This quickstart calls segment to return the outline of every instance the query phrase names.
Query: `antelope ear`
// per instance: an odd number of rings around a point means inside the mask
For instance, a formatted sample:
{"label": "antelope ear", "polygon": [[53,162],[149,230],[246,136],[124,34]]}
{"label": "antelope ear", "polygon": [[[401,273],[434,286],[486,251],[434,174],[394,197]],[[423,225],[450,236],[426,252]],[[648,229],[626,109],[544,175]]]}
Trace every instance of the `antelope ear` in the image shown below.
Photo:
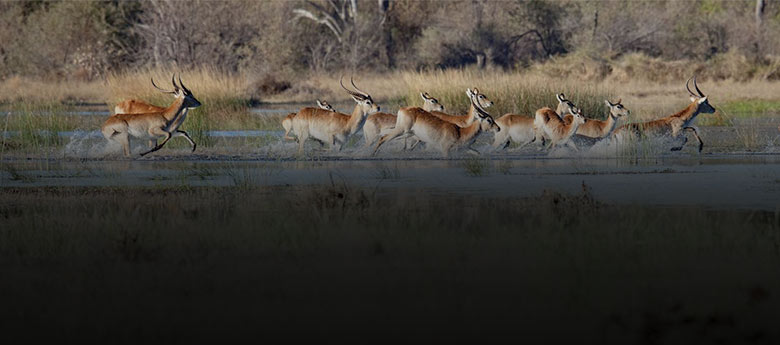
{"label": "antelope ear", "polygon": [[707,101],[707,97],[706,96],[701,98],[700,98],[697,100],[698,104],[701,104]]}
{"label": "antelope ear", "polygon": [[698,102],[698,99],[695,97],[690,97],[691,102]]}
{"label": "antelope ear", "polygon": [[466,93],[468,97],[472,97],[474,94],[474,92],[469,88],[467,88]]}
{"label": "antelope ear", "polygon": [[426,101],[427,99],[424,93],[422,92],[421,91],[420,95],[423,100]]}
{"label": "antelope ear", "polygon": [[606,105],[609,107],[611,107],[615,105],[613,104],[608,100],[605,100]]}
{"label": "antelope ear", "polygon": [[355,102],[360,103],[364,102],[365,100],[364,98],[352,95],[351,97],[352,97]]}
{"label": "antelope ear", "polygon": [[558,94],[556,94],[556,97],[559,102],[563,102],[565,99],[565,95],[562,93]]}

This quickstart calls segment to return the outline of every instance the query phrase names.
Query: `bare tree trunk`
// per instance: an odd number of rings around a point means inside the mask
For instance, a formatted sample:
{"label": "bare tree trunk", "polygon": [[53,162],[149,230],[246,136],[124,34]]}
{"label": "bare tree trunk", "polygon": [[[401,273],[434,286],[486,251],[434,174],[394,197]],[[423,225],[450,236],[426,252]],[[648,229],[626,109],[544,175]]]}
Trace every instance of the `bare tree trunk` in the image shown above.
{"label": "bare tree trunk", "polygon": [[762,38],[762,19],[765,7],[765,0],[756,0],[755,17],[755,30],[756,38],[755,45],[756,53],[760,55],[761,54]]}
{"label": "bare tree trunk", "polygon": [[154,36],[153,56],[154,60],[154,64],[157,69],[161,66],[160,51],[160,37],[159,33],[155,33]]}
{"label": "bare tree trunk", "polygon": [[592,32],[591,38],[591,42],[594,42],[597,34],[598,26],[598,18],[599,12],[597,8],[594,13],[593,29]]}

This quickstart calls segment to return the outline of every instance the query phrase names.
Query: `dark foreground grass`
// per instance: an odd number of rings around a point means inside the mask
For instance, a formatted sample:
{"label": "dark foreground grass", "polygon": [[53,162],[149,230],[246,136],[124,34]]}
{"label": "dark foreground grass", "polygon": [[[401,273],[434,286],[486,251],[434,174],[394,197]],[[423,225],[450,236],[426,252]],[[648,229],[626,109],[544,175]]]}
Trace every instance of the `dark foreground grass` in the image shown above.
{"label": "dark foreground grass", "polygon": [[366,344],[392,340],[452,342],[463,341],[546,341],[625,344],[710,343],[770,343],[777,342],[780,299],[780,220],[776,213],[609,205],[596,202],[585,189],[579,196],[550,192],[534,198],[499,198],[438,195],[408,190],[362,190],[335,184],[331,186],[199,188],[44,188],[0,189],[0,303],[0,339],[83,341],[93,343],[176,343],[283,340],[344,340]]}

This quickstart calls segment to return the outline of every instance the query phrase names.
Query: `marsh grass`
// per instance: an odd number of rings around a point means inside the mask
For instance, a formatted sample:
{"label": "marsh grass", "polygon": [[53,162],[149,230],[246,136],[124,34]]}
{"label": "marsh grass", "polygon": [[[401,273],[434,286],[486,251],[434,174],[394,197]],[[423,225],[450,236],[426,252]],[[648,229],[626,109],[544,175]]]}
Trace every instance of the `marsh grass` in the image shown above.
{"label": "marsh grass", "polygon": [[497,163],[496,164],[496,171],[501,174],[505,175],[509,175],[512,174],[512,168],[514,167],[514,163],[512,161],[508,160],[502,160]]}
{"label": "marsh grass", "polygon": [[[410,315],[427,320],[449,320],[427,326],[428,335],[455,337],[505,329],[514,335],[527,320],[553,320],[557,330],[575,331],[580,340],[621,339],[620,344],[646,338],[647,326],[691,343],[713,332],[719,339],[734,340],[759,331],[770,344],[779,337],[775,326],[777,299],[764,297],[780,294],[775,262],[780,235],[777,212],[610,205],[595,200],[586,185],[580,194],[563,194],[550,191],[530,198],[498,198],[458,195],[438,195],[402,189],[368,191],[337,180],[325,185],[293,187],[259,187],[238,183],[233,187],[55,188],[4,188],[0,194],[0,265],[9,284],[0,284],[0,297],[6,312],[0,318],[4,334],[22,333],[31,328],[48,330],[30,334],[46,339],[101,340],[120,334],[129,342],[143,342],[175,335],[176,340],[225,339],[225,334],[241,337],[256,333],[288,335],[290,321],[298,328],[322,327],[354,337],[356,324],[367,327]],[[419,324],[393,324],[394,333],[419,336]],[[72,328],[86,323],[102,332],[72,332]],[[165,329],[164,333],[133,331],[139,329]],[[540,331],[533,324],[521,333]],[[730,320],[726,327],[710,320]],[[494,319],[512,321],[497,326]],[[18,318],[33,311],[35,318]],[[490,324],[480,318],[491,315]]]}
{"label": "marsh grass", "polygon": [[1,171],[8,175],[8,180],[12,181],[33,182],[35,181],[35,178],[19,171],[13,164],[2,164],[0,167],[0,171]]}
{"label": "marsh grass", "polygon": [[464,170],[468,176],[475,177],[479,177],[484,176],[490,172],[491,161],[486,158],[474,157],[470,157],[463,160],[461,164]]}
{"label": "marsh grass", "polygon": [[[469,108],[464,89],[477,87],[496,104],[487,110],[496,118],[508,112],[532,116],[539,107],[556,107],[555,93],[563,92],[582,109],[587,117],[602,119],[606,116],[605,99],[623,98],[623,104],[632,111],[629,121],[635,122],[651,120],[673,113],[686,106],[688,99],[683,79],[651,79],[642,72],[629,79],[614,73],[611,77],[587,77],[588,71],[565,71],[578,57],[574,56],[565,61],[551,61],[549,66],[515,71],[462,69],[376,73],[356,73],[356,81],[360,88],[370,92],[385,110],[392,111],[402,106],[423,104],[418,92],[425,91],[438,98],[449,113],[462,114]],[[45,150],[62,146],[62,139],[51,133],[60,130],[96,130],[105,118],[57,114],[81,102],[105,103],[110,110],[117,101],[129,98],[137,98],[162,106],[170,104],[171,97],[152,88],[149,78],[153,76],[160,86],[168,89],[173,69],[156,69],[146,68],[113,73],[100,82],[57,81],[48,83],[16,77],[1,81],[0,88],[9,92],[0,96],[1,107],[14,113],[4,119],[5,131],[20,131],[20,137],[4,139],[2,149],[28,152]],[[351,101],[338,84],[338,74],[319,74],[305,75],[293,83],[313,86],[301,88],[294,85],[289,91],[268,98],[255,92],[244,74],[223,72],[213,66],[180,71],[184,82],[204,105],[192,111],[183,126],[202,148],[214,147],[220,141],[207,135],[210,130],[281,130],[281,119],[285,114],[253,114],[249,108],[261,101],[287,102],[292,101],[313,102],[314,98],[327,98],[331,103]],[[703,75],[698,82],[718,111],[715,115],[700,116],[696,123],[702,126],[731,126],[729,118],[771,117],[776,115],[778,107],[777,95],[780,91],[777,83],[757,79],[737,80],[708,79]],[[656,63],[637,58],[633,62],[626,60],[625,71],[633,64],[654,67]],[[174,142],[172,148],[183,148],[187,144]],[[586,77],[573,77],[577,74],[585,73]],[[47,112],[52,116],[40,116]]]}
{"label": "marsh grass", "polygon": [[249,192],[261,185],[265,184],[268,178],[280,172],[281,168],[277,165],[273,164],[264,164],[259,166],[255,166],[238,162],[234,162],[226,165],[221,165],[218,175],[227,176],[228,178],[236,189],[241,192]]}
{"label": "marsh grass", "polygon": [[734,131],[738,140],[737,142],[745,149],[749,151],[753,151],[762,149],[773,144],[772,138],[767,137],[761,129],[762,122],[754,121],[757,119],[748,119],[743,121],[738,125],[734,125]]}
{"label": "marsh grass", "polygon": [[401,178],[401,173],[397,163],[392,166],[387,165],[383,164],[375,169],[374,174],[375,178],[381,180],[397,180]]}
{"label": "marsh grass", "polygon": [[73,122],[69,118],[57,115],[57,112],[61,111],[62,107],[54,105],[42,107],[29,103],[24,103],[22,107],[17,111],[5,114],[4,132],[8,131],[14,134],[6,140],[17,144],[20,148],[34,150],[38,150],[50,147],[57,147],[63,144],[63,140],[59,135],[59,131],[71,130],[75,127]]}
{"label": "marsh grass", "polygon": [[508,175],[512,174],[512,168],[514,167],[514,163],[509,160],[503,160],[497,161],[482,157],[470,157],[461,161],[461,165],[467,176],[474,177],[479,177],[486,176],[492,173],[496,173],[504,175]]}

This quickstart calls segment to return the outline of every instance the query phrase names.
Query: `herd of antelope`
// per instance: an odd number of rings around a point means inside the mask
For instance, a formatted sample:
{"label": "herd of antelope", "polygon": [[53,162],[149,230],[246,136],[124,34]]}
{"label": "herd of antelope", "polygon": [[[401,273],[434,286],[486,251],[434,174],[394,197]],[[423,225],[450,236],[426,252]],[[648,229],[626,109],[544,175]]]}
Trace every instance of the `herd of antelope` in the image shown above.
{"label": "herd of antelope", "polygon": [[[350,137],[362,130],[366,149],[376,154],[384,143],[399,138],[404,138],[404,150],[411,150],[423,143],[437,149],[447,158],[452,151],[461,149],[480,154],[471,146],[482,132],[494,132],[493,150],[504,150],[512,142],[525,146],[535,142],[548,149],[563,146],[578,150],[573,140],[575,136],[593,141],[606,140],[624,140],[631,135],[671,138],[681,144],[671,148],[672,152],[681,150],[687,141],[686,132],[690,132],[697,140],[699,153],[704,145],[692,123],[698,114],[716,112],[698,86],[694,75],[686,83],[686,89],[691,97],[691,103],[679,112],[653,121],[617,126],[618,121],[631,113],[619,100],[615,102],[605,101],[610,113],[604,121],[584,117],[581,110],[562,93],[556,95],[558,102],[557,108],[540,108],[533,117],[516,114],[507,114],[495,119],[485,110],[494,103],[476,87],[465,91],[471,105],[466,115],[444,114],[444,106],[426,92],[420,94],[424,102],[423,107],[402,107],[395,115],[382,112],[369,94],[359,89],[351,78],[352,91],[345,87],[342,79],[339,84],[357,104],[351,114],[337,112],[327,101],[316,100],[318,107],[306,107],[285,117],[282,121],[284,139],[298,141],[298,154],[303,154],[306,141],[311,139],[323,145],[327,143],[331,150],[342,150]],[[116,106],[114,115],[105,122],[101,130],[105,138],[121,144],[125,155],[130,156],[130,137],[149,141],[149,149],[142,156],[160,149],[173,137],[182,136],[189,141],[194,152],[196,144],[185,131],[179,129],[185,119],[189,109],[199,107],[200,103],[184,85],[179,77],[177,86],[175,75],[171,80],[174,90],[166,90],[157,86],[152,78],[152,85],[159,90],[173,95],[175,99],[167,108],[155,106],[139,100],[126,100]],[[406,144],[408,139],[415,140],[411,147]],[[696,93],[690,89],[691,80]],[[156,144],[161,137],[162,143]]]}

